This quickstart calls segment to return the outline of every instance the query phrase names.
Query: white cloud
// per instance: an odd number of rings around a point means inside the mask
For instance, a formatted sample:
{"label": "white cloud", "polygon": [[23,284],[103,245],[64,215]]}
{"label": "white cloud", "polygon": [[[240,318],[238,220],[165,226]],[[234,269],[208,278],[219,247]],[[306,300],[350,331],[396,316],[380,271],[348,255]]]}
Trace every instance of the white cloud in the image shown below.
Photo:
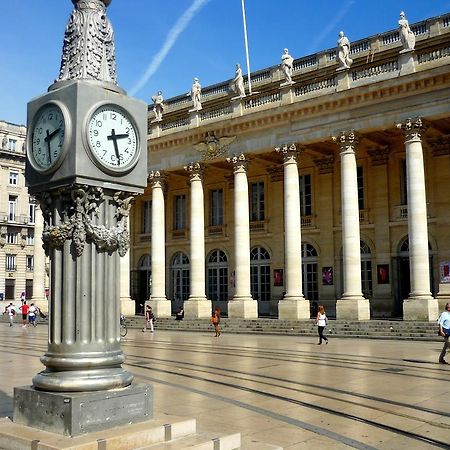
{"label": "white cloud", "polygon": [[129,91],[129,95],[134,95],[143,88],[148,81],[157,70],[164,60],[170,50],[176,42],[181,33],[183,32],[193,18],[204,5],[211,0],[194,0],[190,7],[181,15],[175,24],[170,30],[161,48],[153,58],[147,67],[146,71],[138,81]]}

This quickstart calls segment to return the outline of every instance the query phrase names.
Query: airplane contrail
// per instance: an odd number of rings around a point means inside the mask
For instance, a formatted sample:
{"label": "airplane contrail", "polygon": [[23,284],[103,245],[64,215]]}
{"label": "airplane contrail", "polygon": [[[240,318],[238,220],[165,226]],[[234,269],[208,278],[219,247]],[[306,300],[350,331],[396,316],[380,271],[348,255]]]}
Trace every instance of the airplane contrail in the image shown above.
{"label": "airplane contrail", "polygon": [[170,50],[176,42],[179,36],[185,29],[196,14],[204,5],[211,0],[194,0],[190,7],[181,15],[175,24],[170,30],[162,47],[154,57],[148,66],[145,72],[138,82],[129,90],[129,95],[134,95],[141,89],[142,89],[151,77],[158,69]]}

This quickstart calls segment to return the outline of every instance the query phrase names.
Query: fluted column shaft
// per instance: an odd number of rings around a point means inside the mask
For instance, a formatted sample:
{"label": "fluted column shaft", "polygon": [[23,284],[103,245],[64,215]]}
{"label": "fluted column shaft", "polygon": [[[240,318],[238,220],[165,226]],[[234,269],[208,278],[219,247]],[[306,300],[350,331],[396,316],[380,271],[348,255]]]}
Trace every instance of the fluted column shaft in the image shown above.
{"label": "fluted column shaft", "polygon": [[296,299],[303,298],[301,266],[301,225],[300,206],[299,177],[297,164],[298,152],[295,145],[293,143],[290,147],[286,145],[275,150],[282,154],[284,159],[284,210],[285,244],[285,271],[286,275],[285,286],[286,290],[285,299],[296,298]]}
{"label": "fluted column shaft", "polygon": [[42,309],[47,310],[48,306],[45,296],[45,280],[46,274],[45,267],[46,261],[45,252],[43,248],[42,236],[43,230],[43,219],[40,207],[36,204],[35,211],[34,242],[34,252],[33,256],[34,260],[33,275],[33,289],[32,302],[36,303],[41,302],[43,303],[37,305]]}
{"label": "fluted column shaft", "polygon": [[408,121],[401,125],[405,134],[407,188],[408,208],[409,260],[410,258],[410,277],[411,291],[409,297],[417,298],[423,296],[427,297],[431,296],[430,287],[427,212],[423,155],[421,139],[422,123],[419,119],[419,121]]}
{"label": "fluted column shaft", "polygon": [[368,300],[363,297],[361,285],[361,264],[360,231],[357,177],[357,170],[355,152],[358,141],[353,131],[341,133],[338,137],[332,138],[339,145],[341,160],[341,203],[342,225],[343,271],[343,293],[341,299],[336,302],[336,317],[339,319],[370,320],[370,305]]}
{"label": "fluted column shaft", "polygon": [[235,236],[234,240],[235,260],[235,292],[234,299],[251,298],[250,275],[250,243],[249,220],[249,210],[248,187],[247,173],[248,161],[242,153],[232,161],[234,174],[234,232]]}
{"label": "fluted column shaft", "polygon": [[152,189],[152,212],[151,223],[152,227],[151,248],[152,289],[151,296],[151,300],[158,300],[162,299],[166,300],[165,287],[165,221],[164,198],[164,186],[165,180],[163,176],[160,172],[152,172],[149,177]]}
{"label": "fluted column shaft", "polygon": [[191,290],[189,299],[206,299],[205,290],[205,254],[204,231],[204,200],[202,178],[203,169],[200,163],[189,164],[186,169],[189,173],[191,186],[190,211],[190,278]]}

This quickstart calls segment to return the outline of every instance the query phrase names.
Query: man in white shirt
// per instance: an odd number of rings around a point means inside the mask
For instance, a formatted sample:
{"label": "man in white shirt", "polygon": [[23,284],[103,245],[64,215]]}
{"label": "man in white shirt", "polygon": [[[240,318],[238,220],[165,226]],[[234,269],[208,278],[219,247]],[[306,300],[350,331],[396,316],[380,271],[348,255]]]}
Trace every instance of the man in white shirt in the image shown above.
{"label": "man in white shirt", "polygon": [[439,357],[439,363],[444,364],[449,364],[445,360],[446,351],[449,346],[450,330],[450,303],[446,303],[444,312],[442,312],[438,320],[439,326],[440,335],[444,337],[444,345]]}
{"label": "man in white shirt", "polygon": [[36,326],[36,315],[37,309],[34,305],[32,302],[28,311],[28,319],[30,324],[34,326]]}
{"label": "man in white shirt", "polygon": [[13,326],[13,320],[16,313],[13,303],[11,302],[5,309],[5,313],[8,314],[9,317],[10,327]]}

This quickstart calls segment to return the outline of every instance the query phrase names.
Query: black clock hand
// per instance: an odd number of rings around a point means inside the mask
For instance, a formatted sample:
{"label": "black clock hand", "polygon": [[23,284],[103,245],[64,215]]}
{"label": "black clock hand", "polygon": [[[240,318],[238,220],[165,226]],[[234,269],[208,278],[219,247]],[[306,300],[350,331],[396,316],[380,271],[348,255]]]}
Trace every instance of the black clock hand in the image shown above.
{"label": "black clock hand", "polygon": [[48,154],[49,164],[51,164],[51,151],[50,142],[51,136],[48,129],[46,131],[46,136],[44,139],[44,140],[47,144],[47,150]]}
{"label": "black clock hand", "polygon": [[62,128],[58,128],[53,131],[53,132],[49,134],[47,129],[47,136],[43,139],[47,142],[51,140],[61,129]]}
{"label": "black clock hand", "polygon": [[122,136],[120,135],[116,135],[115,133],[115,129],[112,129],[111,131],[111,135],[109,136],[107,136],[107,140],[112,140],[117,160],[117,164],[120,165],[120,157],[117,142],[118,136]]}

